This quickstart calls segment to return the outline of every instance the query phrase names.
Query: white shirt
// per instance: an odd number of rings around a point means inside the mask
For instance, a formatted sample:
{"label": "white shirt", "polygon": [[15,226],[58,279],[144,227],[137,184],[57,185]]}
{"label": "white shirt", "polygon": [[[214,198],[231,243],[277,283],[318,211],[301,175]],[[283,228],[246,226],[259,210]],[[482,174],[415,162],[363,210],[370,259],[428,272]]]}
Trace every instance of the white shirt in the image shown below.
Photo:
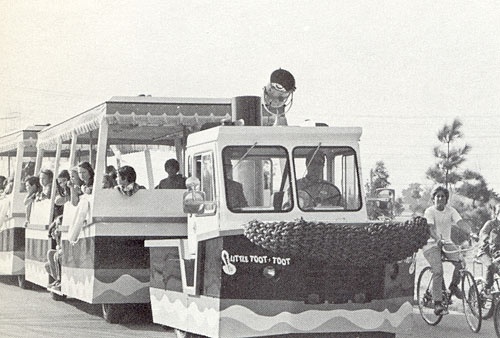
{"label": "white shirt", "polygon": [[[458,224],[456,223],[462,219],[462,218],[455,208],[446,205],[442,212],[437,210],[435,206],[431,206],[425,210],[424,216],[427,220],[427,224],[434,224],[436,228],[436,231],[438,238],[441,238],[446,241],[451,241],[451,227]],[[431,238],[427,243],[436,243],[435,239]]]}

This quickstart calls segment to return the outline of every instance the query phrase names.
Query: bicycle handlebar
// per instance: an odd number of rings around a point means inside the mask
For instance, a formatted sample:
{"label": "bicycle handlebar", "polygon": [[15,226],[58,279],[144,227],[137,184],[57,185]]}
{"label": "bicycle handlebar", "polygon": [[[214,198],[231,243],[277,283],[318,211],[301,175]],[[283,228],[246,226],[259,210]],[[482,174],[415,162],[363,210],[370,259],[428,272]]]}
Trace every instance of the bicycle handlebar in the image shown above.
{"label": "bicycle handlebar", "polygon": [[[461,253],[475,249],[473,246],[467,247],[469,248],[464,248],[460,246],[459,246],[452,242],[449,242],[443,240],[439,241],[444,245],[441,247],[442,252],[449,254],[457,253]],[[454,250],[446,250],[444,246],[445,245],[448,245],[446,244],[456,246],[460,249]]]}

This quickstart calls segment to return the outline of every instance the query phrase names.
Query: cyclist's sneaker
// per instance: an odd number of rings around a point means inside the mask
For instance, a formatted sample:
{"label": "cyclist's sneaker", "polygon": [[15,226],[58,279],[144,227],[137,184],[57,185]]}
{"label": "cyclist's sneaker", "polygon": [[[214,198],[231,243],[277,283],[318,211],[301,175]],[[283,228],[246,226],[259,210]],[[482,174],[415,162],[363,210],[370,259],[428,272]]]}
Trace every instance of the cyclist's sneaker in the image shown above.
{"label": "cyclist's sneaker", "polygon": [[485,288],[484,290],[484,294],[485,298],[490,299],[492,299],[493,298],[491,292],[491,288]]}
{"label": "cyclist's sneaker", "polygon": [[451,293],[451,295],[455,295],[454,296],[459,299],[463,299],[463,295],[462,291],[457,287],[459,286],[454,285],[450,285],[449,289]]}
{"label": "cyclist's sneaker", "polygon": [[434,311],[435,315],[439,316],[440,315],[444,315],[448,314],[448,312],[446,308],[440,303],[436,303],[434,306]]}

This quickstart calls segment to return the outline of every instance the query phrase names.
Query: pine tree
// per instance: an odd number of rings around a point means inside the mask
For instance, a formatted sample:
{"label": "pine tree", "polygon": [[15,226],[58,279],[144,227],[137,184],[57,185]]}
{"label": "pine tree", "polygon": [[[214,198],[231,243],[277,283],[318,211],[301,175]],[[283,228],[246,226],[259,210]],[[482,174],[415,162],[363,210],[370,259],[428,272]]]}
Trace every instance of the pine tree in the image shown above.
{"label": "pine tree", "polygon": [[453,147],[453,143],[462,138],[463,134],[461,130],[462,122],[458,119],[454,119],[451,125],[446,124],[438,131],[437,138],[442,143],[434,148],[434,155],[437,160],[436,164],[428,169],[426,173],[427,177],[437,183],[445,185],[448,188],[450,184],[456,184],[462,177],[457,170],[462,163],[466,160],[466,156],[469,152],[471,148],[467,143],[462,147]]}

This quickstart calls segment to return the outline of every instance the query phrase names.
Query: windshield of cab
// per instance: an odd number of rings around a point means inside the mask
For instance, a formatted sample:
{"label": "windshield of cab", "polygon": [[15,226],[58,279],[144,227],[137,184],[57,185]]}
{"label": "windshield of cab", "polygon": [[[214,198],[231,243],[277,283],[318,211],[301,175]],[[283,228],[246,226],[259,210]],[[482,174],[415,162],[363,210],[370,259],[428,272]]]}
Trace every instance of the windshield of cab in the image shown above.
{"label": "windshield of cab", "polygon": [[247,146],[228,146],[222,151],[223,159],[224,182],[227,208],[233,212],[285,212],[290,210],[293,206],[290,191],[290,168],[287,150],[279,146],[260,146],[255,144]]}
{"label": "windshield of cab", "polygon": [[293,161],[295,173],[297,190],[297,198],[299,209],[306,211],[353,211],[361,209],[361,201],[358,168],[355,151],[350,147],[333,147],[317,145],[318,146],[296,147],[293,151]]}

